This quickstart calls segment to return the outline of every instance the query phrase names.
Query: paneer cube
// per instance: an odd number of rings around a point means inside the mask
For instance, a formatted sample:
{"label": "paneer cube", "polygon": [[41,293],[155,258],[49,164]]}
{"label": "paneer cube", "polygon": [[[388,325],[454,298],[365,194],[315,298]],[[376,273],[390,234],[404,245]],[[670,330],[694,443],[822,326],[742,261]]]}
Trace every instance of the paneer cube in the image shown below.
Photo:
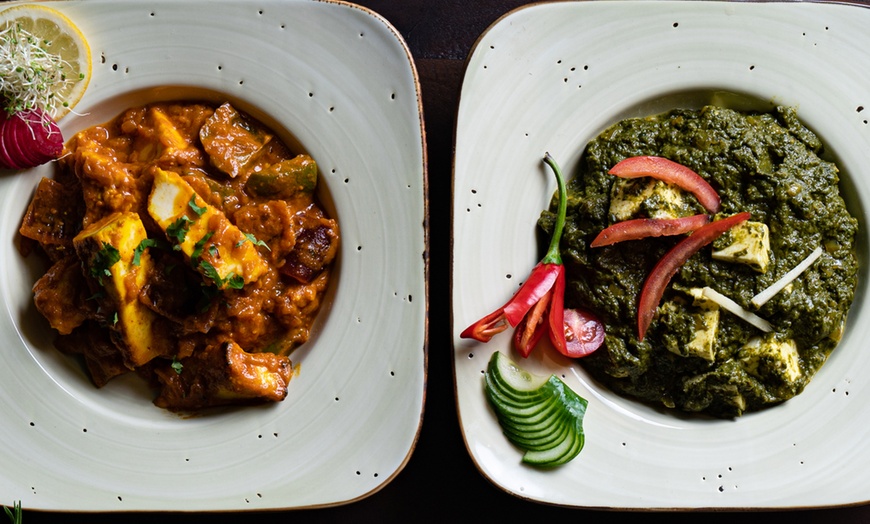
{"label": "paneer cube", "polygon": [[163,147],[169,150],[178,150],[185,149],[191,145],[188,142],[178,130],[167,115],[158,107],[152,107],[150,110],[150,115],[154,122],[158,140]]}
{"label": "paneer cube", "polygon": [[166,340],[156,335],[153,329],[155,314],[138,300],[138,295],[147,280],[147,272],[152,262],[147,251],[136,250],[147,235],[139,216],[132,212],[119,212],[107,216],[103,219],[92,224],[75,237],[73,243],[77,254],[84,264],[86,272],[102,291],[103,300],[114,308],[117,316],[111,327],[123,342],[121,349],[126,364],[132,368],[143,365],[165,351]]}
{"label": "paneer cube", "polygon": [[776,377],[787,383],[793,383],[801,377],[800,358],[795,341],[791,339],[780,339],[773,332],[762,336],[754,336],[739,350],[738,357],[742,366],[749,374],[762,378],[767,377]]}
{"label": "paneer cube", "polygon": [[692,317],[694,321],[694,335],[687,345],[687,349],[689,353],[711,362],[715,361],[715,344],[718,332],[719,320],[720,313],[718,308],[714,309],[703,310],[693,313]]}
{"label": "paneer cube", "polygon": [[268,264],[258,251],[256,245],[219,210],[205,202],[178,173],[157,168],[155,172],[153,187],[149,197],[148,212],[159,226],[166,232],[167,236],[190,261],[191,265],[219,288],[230,286],[237,287],[234,282],[245,284],[255,281],[268,270]]}
{"label": "paneer cube", "polygon": [[710,310],[711,309],[718,309],[719,305],[704,294],[704,288],[690,288],[684,290],[687,294],[691,296],[693,300],[693,305],[702,308]]}
{"label": "paneer cube", "polygon": [[182,156],[198,156],[198,151],[179,129],[168,114],[159,106],[151,106],[147,113],[147,125],[154,129],[154,133],[140,136],[128,159],[129,162],[143,163],[158,162],[162,165],[169,163],[177,163]]}
{"label": "paneer cube", "polygon": [[690,324],[684,329],[678,331],[679,335],[677,343],[666,344],[667,348],[672,352],[681,356],[701,358],[709,362],[715,361],[715,345],[718,333],[719,321],[719,310],[717,306],[700,307],[686,304],[681,301],[667,301],[661,307],[661,315],[670,315],[684,324],[687,319]]}
{"label": "paneer cube", "polygon": [[688,206],[680,189],[670,184],[650,178],[637,178],[633,179],[616,179],[612,188],[609,211],[612,223],[635,218],[645,217],[652,218],[676,218],[687,215]]}
{"label": "paneer cube", "polygon": [[720,309],[718,304],[706,297],[702,288],[691,288],[686,291],[693,299],[692,305],[701,310],[694,313],[695,323],[695,335],[688,345],[689,351],[711,362],[715,361],[715,342],[718,335]]}
{"label": "paneer cube", "polygon": [[734,227],[714,241],[712,255],[714,259],[747,265],[761,273],[767,272],[770,261],[770,251],[769,228],[765,223],[754,221],[747,221]]}

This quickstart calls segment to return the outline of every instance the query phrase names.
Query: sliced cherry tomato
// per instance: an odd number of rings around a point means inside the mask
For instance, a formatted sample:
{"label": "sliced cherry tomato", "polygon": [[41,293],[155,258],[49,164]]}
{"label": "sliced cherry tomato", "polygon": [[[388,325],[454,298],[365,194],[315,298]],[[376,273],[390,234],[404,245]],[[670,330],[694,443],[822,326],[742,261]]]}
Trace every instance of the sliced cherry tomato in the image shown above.
{"label": "sliced cherry tomato", "polygon": [[564,328],[566,343],[563,355],[574,358],[579,358],[587,355],[595,351],[602,345],[605,335],[605,329],[603,323],[592,313],[584,310],[570,309],[564,309]]}
{"label": "sliced cherry tomato", "polygon": [[599,233],[590,245],[592,247],[600,247],[624,241],[653,237],[677,235],[693,231],[710,221],[709,215],[701,214],[673,219],[658,219],[644,218],[621,221],[606,228]]}
{"label": "sliced cherry tomato", "polygon": [[720,197],[713,187],[699,175],[689,168],[673,161],[661,157],[651,156],[639,156],[627,158],[619,162],[608,172],[622,178],[637,178],[647,176],[666,182],[671,183],[693,194],[705,209],[712,213],[718,212],[720,204]]}
{"label": "sliced cherry tomato", "polygon": [[749,219],[751,213],[743,212],[706,224],[698,229],[677,244],[661,258],[648,275],[640,294],[638,306],[638,340],[643,340],[646,331],[650,324],[665,290],[673,276],[688,259],[703,247],[717,238],[732,227]]}

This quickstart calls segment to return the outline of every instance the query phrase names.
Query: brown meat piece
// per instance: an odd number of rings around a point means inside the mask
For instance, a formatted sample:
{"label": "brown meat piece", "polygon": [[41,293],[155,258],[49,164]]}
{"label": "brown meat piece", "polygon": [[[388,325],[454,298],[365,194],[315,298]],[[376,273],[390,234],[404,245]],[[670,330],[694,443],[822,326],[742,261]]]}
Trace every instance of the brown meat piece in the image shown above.
{"label": "brown meat piece", "polygon": [[108,381],[129,371],[126,365],[122,354],[112,341],[108,332],[100,327],[96,322],[86,322],[70,334],[59,336],[55,342],[56,349],[68,354],[77,354],[82,356],[91,378],[97,387],[103,387]]}
{"label": "brown meat piece", "polygon": [[198,410],[205,407],[270,401],[275,402],[283,400],[287,394],[287,387],[292,375],[292,367],[288,358],[271,353],[247,353],[234,341],[224,341],[207,346],[189,357],[154,369],[162,388],[155,402],[157,406],[174,411]]}
{"label": "brown meat piece", "polygon": [[48,320],[50,325],[61,334],[69,334],[86,320],[93,317],[95,313],[92,308],[92,303],[88,301],[89,289],[81,269],[81,264],[77,256],[71,255],[56,262],[33,286],[34,299],[37,310]]}
{"label": "brown meat piece", "polygon": [[72,246],[72,240],[81,228],[83,209],[83,203],[80,191],[67,187],[52,179],[43,178],[40,182],[26,212],[19,231],[22,236],[36,241],[43,246],[51,246],[68,248]]}
{"label": "brown meat piece", "polygon": [[203,148],[210,158],[212,165],[232,178],[238,177],[272,138],[271,134],[267,133],[244,115],[235,110],[229,103],[225,103],[216,109],[213,115],[205,122],[200,131],[200,138]]}

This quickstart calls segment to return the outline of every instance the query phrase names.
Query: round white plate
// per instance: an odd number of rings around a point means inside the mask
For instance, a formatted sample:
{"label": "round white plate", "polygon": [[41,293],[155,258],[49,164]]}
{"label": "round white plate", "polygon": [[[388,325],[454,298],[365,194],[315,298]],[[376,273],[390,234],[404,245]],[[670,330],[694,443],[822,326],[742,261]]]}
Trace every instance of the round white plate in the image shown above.
{"label": "round white plate", "polygon": [[[866,207],[870,204],[870,123],[870,8],[846,4],[610,1],[544,3],[516,10],[497,22],[479,39],[468,61],[457,120],[454,174],[453,335],[458,406],[467,447],[479,470],[500,488],[517,496],[556,505],[619,509],[782,508],[834,506],[867,502],[870,479],[870,425],[870,355],[864,343],[870,336],[866,291],[868,255]],[[521,452],[506,441],[483,395],[482,373],[493,350],[513,354],[508,331],[485,344],[458,338],[464,328],[506,302],[541,257],[535,242],[536,221],[555,191],[555,180],[541,159],[549,151],[570,177],[587,142],[615,120],[726,99],[721,93],[740,94],[760,106],[795,105],[803,122],[818,133],[842,169],[842,191],[861,226],[858,248],[863,270],[845,338],[803,394],[782,405],[733,420],[706,420],[658,411],[618,396],[594,382],[580,366],[541,349],[520,364],[533,372],[560,374],[576,392],[590,401],[585,420],[586,448],[569,464],[548,472],[521,465]]]}
{"label": "round white plate", "polygon": [[66,138],[84,127],[109,120],[125,108],[151,101],[188,97],[228,100],[268,124],[288,142],[301,146],[317,160],[321,171],[321,196],[341,226],[342,242],[335,275],[312,339],[291,355],[301,369],[284,402],[183,419],[152,405],[152,395],[135,380],[118,379],[98,391],[76,363],[52,348],[52,333],[34,308],[30,288],[39,274],[35,260],[20,257],[12,241],[38,179],[52,174],[53,166],[0,175],[0,288],[0,332],[5,340],[0,355],[0,504],[20,500],[24,508],[72,511],[193,511],[298,508],[336,504],[363,498],[384,486],[404,467],[415,445],[420,426],[425,384],[426,322],[425,157],[419,88],[413,61],[400,35],[379,15],[349,3],[301,0],[222,1],[160,0],[145,3],[93,0],[47,3],[67,14],[86,35],[93,53],[93,77],[84,98],[60,124]]}

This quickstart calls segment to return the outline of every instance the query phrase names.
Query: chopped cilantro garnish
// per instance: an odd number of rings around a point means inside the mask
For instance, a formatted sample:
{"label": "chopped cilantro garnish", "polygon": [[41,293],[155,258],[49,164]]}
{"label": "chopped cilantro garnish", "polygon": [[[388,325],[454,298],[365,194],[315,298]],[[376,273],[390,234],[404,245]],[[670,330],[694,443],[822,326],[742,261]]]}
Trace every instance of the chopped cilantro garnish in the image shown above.
{"label": "chopped cilantro garnish", "polygon": [[230,273],[227,278],[224,282],[226,283],[227,287],[234,289],[242,289],[244,286],[244,280],[241,276]]}
{"label": "chopped cilantro garnish", "polygon": [[[201,239],[195,243],[193,252],[191,254],[191,259],[195,260],[199,259],[202,255],[203,249],[205,245],[211,238],[214,234],[214,231],[211,231],[204,235]],[[214,245],[210,246],[216,250]],[[213,253],[210,251],[211,254],[215,254]]]}
{"label": "chopped cilantro garnish", "polygon": [[156,240],[147,238],[142,240],[135,249],[132,262],[134,266],[139,266],[141,261],[141,255],[145,249],[152,247],[156,247],[158,245]]}
{"label": "chopped cilantro garnish", "polygon": [[245,238],[237,243],[235,247],[240,247],[245,241],[249,241],[256,246],[261,246],[266,248],[267,250],[271,251],[270,247],[263,241],[256,238],[253,234],[249,233],[244,233]]}
{"label": "chopped cilantro garnish", "polygon": [[219,288],[222,287],[223,280],[222,279],[215,268],[212,264],[205,260],[200,260],[199,265],[203,272],[205,276],[213,281]]}
{"label": "chopped cilantro garnish", "polygon": [[178,244],[183,243],[189,230],[189,226],[193,221],[186,216],[182,216],[166,228],[166,234],[171,238],[175,239]]}
{"label": "chopped cilantro garnish", "polygon": [[234,289],[242,289],[244,286],[244,280],[241,276],[230,273],[224,280],[220,275],[214,266],[206,260],[200,260],[199,265],[204,275],[213,281],[218,288],[228,287]]}
{"label": "chopped cilantro garnish", "polygon": [[110,244],[103,242],[101,249],[95,255],[89,270],[91,276],[95,278],[101,286],[103,285],[102,278],[105,276],[111,276],[109,269],[120,260],[120,253],[115,247]]}
{"label": "chopped cilantro garnish", "polygon": [[206,207],[197,205],[196,200],[196,195],[194,194],[188,203],[189,207],[195,212],[197,216],[202,216],[208,208]]}
{"label": "chopped cilantro garnish", "polygon": [[173,356],[171,367],[176,373],[180,375],[182,372],[183,368],[183,364],[179,361],[178,361],[176,357]]}

